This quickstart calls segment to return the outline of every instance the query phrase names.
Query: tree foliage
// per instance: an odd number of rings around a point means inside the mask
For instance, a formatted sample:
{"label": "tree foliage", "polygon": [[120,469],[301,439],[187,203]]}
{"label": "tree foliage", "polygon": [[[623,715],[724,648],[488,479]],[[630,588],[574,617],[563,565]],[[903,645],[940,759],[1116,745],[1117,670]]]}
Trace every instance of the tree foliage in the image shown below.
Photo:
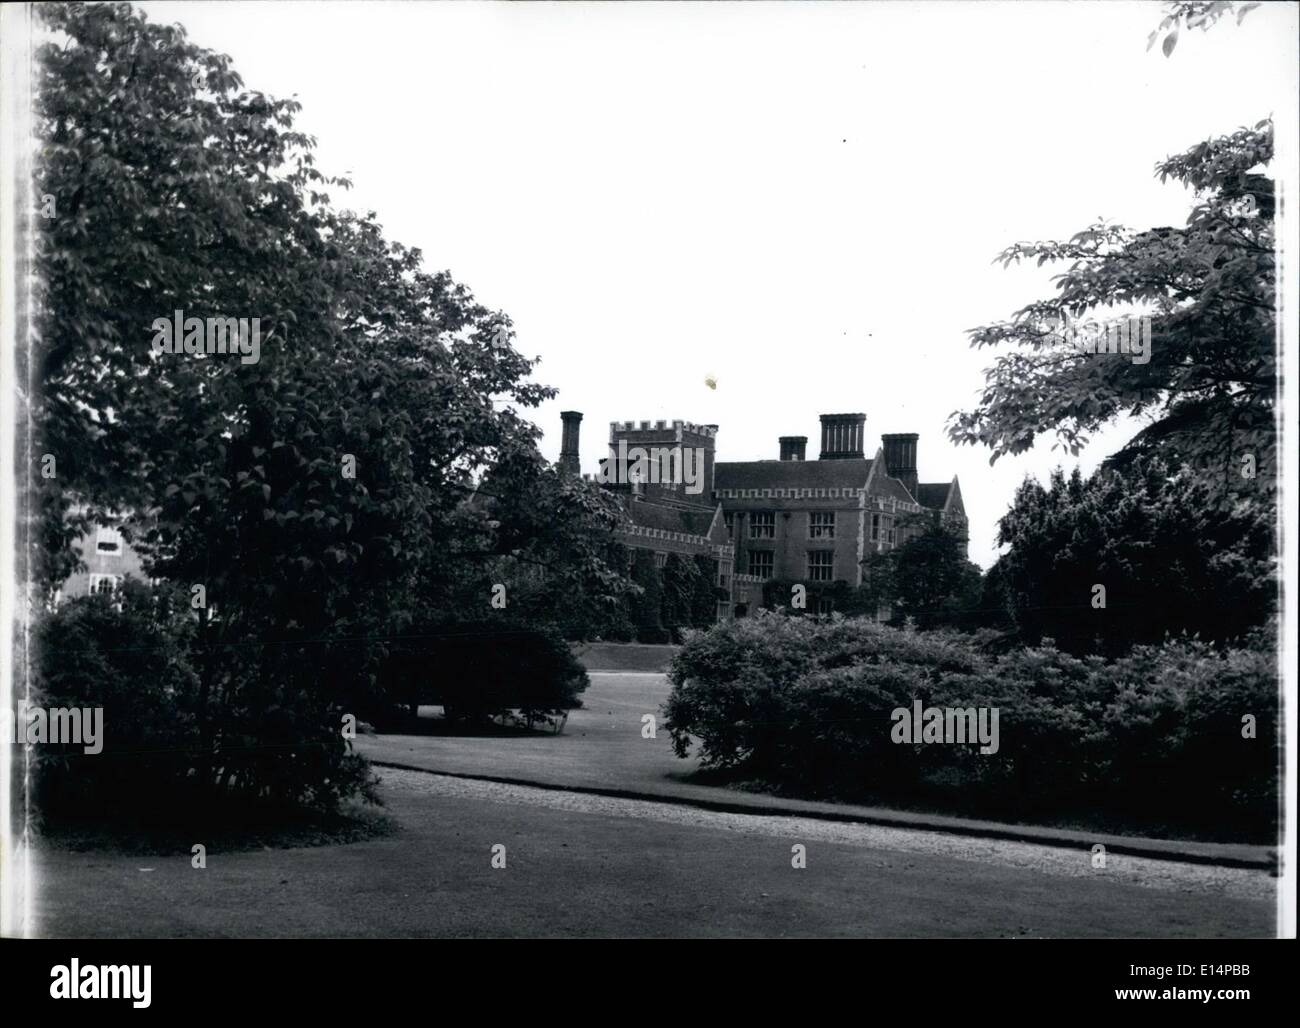
{"label": "tree foliage", "polygon": [[[417,632],[434,604],[488,611],[492,565],[505,560],[547,568],[553,588],[618,589],[601,550],[615,516],[596,490],[556,475],[535,450],[539,431],[520,414],[555,394],[530,378],[536,363],[516,351],[509,317],[485,307],[447,272],[426,271],[421,251],[387,240],[374,215],[334,209],[328,190],[349,185],[314,168],[313,140],[292,128],[298,104],[247,90],[227,58],[192,44],[180,26],[156,25],[128,5],[43,5],[38,11],[56,38],[39,49],[37,194],[55,197],[56,212],[37,241],[36,377],[43,386],[33,410],[38,451],[57,456],[57,478],[37,481],[39,508],[52,518],[39,573],[47,589],[67,574],[69,541],[89,523],[127,516],[125,534],[153,576],[205,587],[206,601],[195,641],[202,725],[200,781],[213,781],[223,745],[272,745],[260,732],[278,710],[295,710],[288,746],[304,717],[328,726],[337,758],[345,755],[337,714],[374,699],[375,673],[393,639]],[[259,318],[263,327],[259,360],[153,352],[153,322],[178,311],[193,317]]]}
{"label": "tree foliage", "polygon": [[[999,256],[1004,266],[1025,260],[1068,265],[1056,279],[1057,295],[1022,307],[1010,320],[973,329],[970,342],[978,348],[1010,344],[1019,348],[1001,355],[986,373],[986,384],[975,410],[955,413],[948,424],[954,442],[986,445],[996,458],[1028,450],[1040,434],[1054,432],[1058,445],[1077,455],[1092,433],[1124,413],[1148,422],[1115,458],[1120,462],[1152,454],[1172,464],[1188,463],[1215,479],[1221,492],[1270,490],[1277,475],[1273,403],[1277,386],[1275,348],[1274,186],[1262,171],[1273,159],[1273,125],[1267,120],[1222,138],[1208,140],[1156,166],[1158,175],[1196,190],[1197,200],[1184,226],[1132,231],[1119,225],[1096,223],[1064,242],[1016,243]],[[1057,345],[1052,326],[1105,311],[1146,313],[1151,317],[1151,347],[1146,364],[1112,353],[1089,354]],[[1259,470],[1247,481],[1237,473],[1249,457]]]}
{"label": "tree foliage", "polygon": [[893,622],[900,623],[909,618],[920,628],[929,629],[941,626],[974,627],[980,602],[981,576],[980,569],[966,558],[966,538],[926,517],[923,523],[917,522],[902,545],[882,553],[872,553],[864,561],[863,590],[868,599],[868,608],[873,614],[877,608],[890,608]]}
{"label": "tree foliage", "polygon": [[1161,33],[1165,33],[1162,42],[1162,52],[1165,57],[1170,57],[1177,44],[1181,29],[1207,31],[1222,17],[1235,13],[1238,26],[1250,11],[1261,5],[1255,2],[1237,4],[1228,0],[1214,0],[1207,2],[1196,0],[1196,2],[1179,2],[1166,4],[1166,15],[1148,37],[1147,49],[1150,50]]}
{"label": "tree foliage", "polygon": [[1010,510],[999,522],[998,543],[1010,547],[998,563],[1013,618],[1027,643],[1049,636],[1070,652],[1122,653],[1135,644],[1160,642],[1169,633],[1187,632],[1209,641],[1230,641],[1265,623],[1274,608],[1277,586],[1272,514],[1257,504],[1241,502],[1224,511],[1212,503],[1213,484],[1188,469],[1173,473],[1157,460],[1142,460],[1124,472],[1104,468],[1086,480],[1077,469],[1068,476],[1056,470],[1047,489],[1030,479],[1020,487]]}

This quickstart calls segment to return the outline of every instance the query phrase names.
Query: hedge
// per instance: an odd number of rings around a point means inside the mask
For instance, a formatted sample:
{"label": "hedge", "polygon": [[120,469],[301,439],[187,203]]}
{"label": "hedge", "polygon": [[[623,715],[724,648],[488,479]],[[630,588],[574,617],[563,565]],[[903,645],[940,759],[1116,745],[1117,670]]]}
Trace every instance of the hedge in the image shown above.
{"label": "hedge", "polygon": [[[1271,634],[1259,632],[1238,649],[1223,649],[1185,637],[1135,649],[1122,659],[1071,656],[1050,644],[998,654],[987,645],[993,633],[909,632],[859,619],[811,620],[762,612],[691,635],[672,663],[665,715],[677,756],[686,757],[697,743],[702,767],[780,789],[845,799],[908,800],[924,797],[947,807],[1026,816],[1119,816],[1203,830],[1269,837],[1276,823],[1278,747],[1277,671]],[[893,742],[893,710],[923,707],[998,709],[998,752],[980,754],[978,743],[941,745]],[[1249,738],[1244,716],[1253,714],[1255,738]]]}

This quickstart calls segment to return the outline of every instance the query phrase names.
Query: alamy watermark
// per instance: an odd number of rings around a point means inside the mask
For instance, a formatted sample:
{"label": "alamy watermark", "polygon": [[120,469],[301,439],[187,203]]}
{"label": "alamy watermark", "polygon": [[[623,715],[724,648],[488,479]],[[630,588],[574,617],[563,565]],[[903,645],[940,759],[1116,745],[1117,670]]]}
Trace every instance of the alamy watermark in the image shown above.
{"label": "alamy watermark", "polygon": [[10,745],[27,744],[82,745],[85,755],[97,755],[103,750],[103,708],[69,708],[63,707],[49,708],[32,705],[21,701],[16,715],[6,706],[0,709],[0,730]]}
{"label": "alamy watermark", "polygon": [[69,964],[57,964],[51,970],[50,997],[56,999],[130,999],[134,1008],[148,1008],[151,1003],[151,965],[81,965],[79,958],[72,958]]}
{"label": "alamy watermark", "polygon": [[1071,321],[1067,312],[1058,320],[1048,320],[1040,323],[1045,332],[1042,338],[1043,348],[1060,350],[1085,355],[1113,354],[1128,355],[1134,365],[1145,365],[1150,361],[1152,342],[1151,317],[1147,315],[1127,317],[1104,322],[1091,319]]}
{"label": "alamy watermark", "polygon": [[895,722],[891,731],[891,740],[897,744],[929,744],[933,743],[962,744],[981,743],[979,752],[984,755],[997,754],[999,747],[999,707],[954,708],[924,707],[919,699],[914,701],[912,709],[900,707],[891,711],[891,720]]}
{"label": "alamy watermark", "polygon": [[239,353],[241,364],[257,364],[260,358],[261,327],[259,318],[210,317],[205,320],[197,317],[185,317],[183,310],[174,310],[172,318],[159,317],[153,321],[151,327],[155,334],[151,344],[152,351],[159,355],[186,353],[190,356]]}
{"label": "alamy watermark", "polygon": [[602,461],[596,479],[603,484],[684,484],[686,494],[702,494],[704,485],[705,453],[703,449],[678,446],[628,446],[626,439],[620,439],[616,448],[608,459]]}

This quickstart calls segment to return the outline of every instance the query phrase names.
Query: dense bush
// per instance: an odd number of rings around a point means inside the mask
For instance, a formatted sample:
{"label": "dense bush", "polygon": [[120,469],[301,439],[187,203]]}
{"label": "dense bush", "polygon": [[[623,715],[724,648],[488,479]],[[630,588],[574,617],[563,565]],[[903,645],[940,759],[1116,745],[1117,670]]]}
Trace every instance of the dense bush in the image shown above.
{"label": "dense bush", "polygon": [[[36,705],[47,707],[103,708],[103,752],[85,755],[81,746],[36,746],[38,803],[43,815],[169,812],[207,810],[224,805],[296,806],[331,811],[342,797],[358,792],[372,799],[368,767],[341,735],[341,712],[322,704],[286,703],[272,682],[263,690],[237,689],[233,683],[203,682],[195,652],[201,643],[187,591],[151,587],[129,580],[117,594],[73,598],[42,618],[36,630]],[[256,667],[257,653],[245,656]]]}
{"label": "dense bush", "polygon": [[[1274,609],[1277,591],[1275,506],[1254,495],[1230,503],[1216,502],[1217,482],[1190,469],[1174,470],[1148,459],[1121,472],[1104,468],[1085,480],[1077,468],[1067,477],[1060,469],[1052,474],[1047,489],[1031,479],[1021,486],[1010,509],[999,522],[998,544],[1010,547],[998,563],[1007,603],[1023,640],[1032,644],[1047,636],[1069,652],[1120,655],[1135,645],[1159,643],[1167,633],[1185,632],[1219,642],[1229,643],[1266,622]],[[1094,607],[1094,588],[1099,584],[1106,588],[1105,605]]]}
{"label": "dense bush", "polygon": [[[1113,814],[1208,831],[1268,836],[1274,823],[1277,773],[1276,670],[1271,639],[1260,633],[1245,648],[1224,650],[1186,639],[1137,649],[1120,660],[1071,656],[1050,644],[1000,653],[988,645],[995,633],[908,632],[858,619],[819,621],[762,613],[693,635],[674,660],[670,674],[673,688],[665,710],[676,753],[685,757],[697,741],[703,767],[819,795],[886,801],[925,798],[950,807],[1015,815]],[[893,742],[891,712],[920,700],[925,707],[998,708],[998,752],[980,755],[977,745],[908,745]],[[1242,717],[1254,714],[1258,738],[1242,738]]]}
{"label": "dense bush", "polygon": [[148,590],[131,581],[122,591],[120,609],[104,594],[71,600],[38,621],[35,646],[36,694],[32,703],[42,707],[103,708],[103,750],[88,756],[80,746],[34,746],[39,808],[48,813],[87,809],[129,797],[145,799],[181,789],[191,771],[199,746],[199,683],[187,652],[194,635],[191,620],[162,595],[157,610]]}
{"label": "dense bush", "polygon": [[581,706],[580,695],[590,684],[586,673],[557,629],[494,618],[483,621],[466,621],[426,626],[419,634],[393,642],[380,672],[388,701],[398,705],[441,704],[454,719],[478,720],[514,709],[529,718],[541,718]]}
{"label": "dense bush", "polygon": [[[1159,647],[1141,647],[1113,665],[1114,679],[1119,685],[1105,712],[1105,732],[1114,742],[1107,783],[1117,801],[1141,804],[1147,798],[1187,797],[1185,801],[1227,813],[1275,804],[1274,785],[1279,776],[1278,683],[1272,632],[1260,631],[1247,638],[1245,647],[1218,652],[1202,642],[1182,641]],[[1246,715],[1253,715],[1256,738],[1246,738],[1243,732]],[[1139,780],[1146,786],[1138,796],[1128,792],[1124,785]]]}

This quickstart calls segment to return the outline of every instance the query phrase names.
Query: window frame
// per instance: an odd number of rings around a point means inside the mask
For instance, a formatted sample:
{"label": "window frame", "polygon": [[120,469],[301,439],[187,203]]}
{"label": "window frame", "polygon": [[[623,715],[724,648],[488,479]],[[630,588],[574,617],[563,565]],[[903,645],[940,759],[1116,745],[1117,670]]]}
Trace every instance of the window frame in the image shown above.
{"label": "window frame", "polygon": [[749,532],[748,536],[749,540],[775,539],[776,518],[775,511],[756,511],[750,513],[749,522]]}
{"label": "window frame", "polygon": [[103,590],[96,588],[103,585],[105,580],[111,582],[110,587],[107,591],[111,594],[117,592],[123,576],[107,573],[93,573],[88,576],[88,595],[97,595]]}
{"label": "window frame", "polygon": [[[834,567],[834,555],[832,550],[808,550],[806,560],[807,577],[809,582],[828,583],[833,581]],[[813,564],[816,558],[817,563]]]}
{"label": "window frame", "polygon": [[[837,523],[836,512],[832,511],[810,511],[808,521],[808,540],[834,540]],[[830,519],[828,524],[814,524],[816,518]]]}

